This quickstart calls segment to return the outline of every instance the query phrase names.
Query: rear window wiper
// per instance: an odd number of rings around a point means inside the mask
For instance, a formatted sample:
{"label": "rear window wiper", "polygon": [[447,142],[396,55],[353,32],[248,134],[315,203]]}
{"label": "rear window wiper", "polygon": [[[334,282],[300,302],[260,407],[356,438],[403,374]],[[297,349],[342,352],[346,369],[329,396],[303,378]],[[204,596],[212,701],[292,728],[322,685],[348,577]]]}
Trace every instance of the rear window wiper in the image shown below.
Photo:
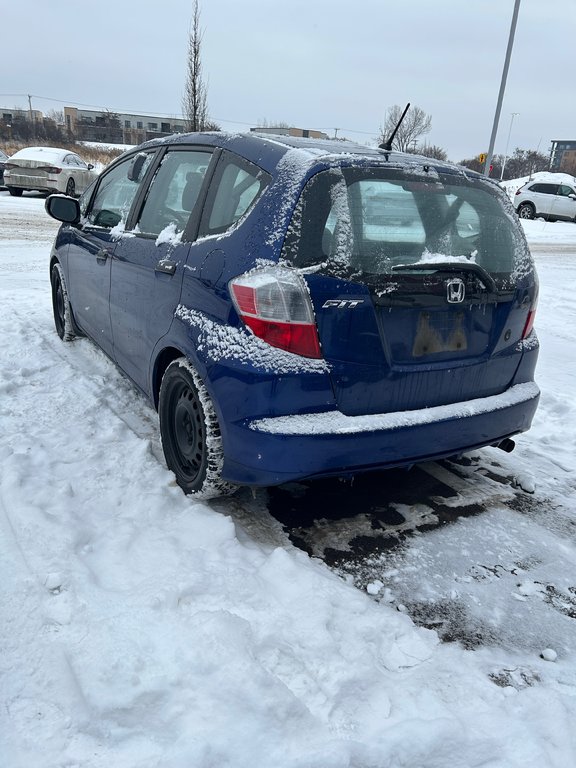
{"label": "rear window wiper", "polygon": [[471,272],[475,274],[487,289],[490,293],[497,293],[498,289],[495,281],[487,270],[483,267],[475,263],[469,262],[454,262],[421,262],[402,265],[402,264],[391,267],[393,272],[415,271],[438,272]]}

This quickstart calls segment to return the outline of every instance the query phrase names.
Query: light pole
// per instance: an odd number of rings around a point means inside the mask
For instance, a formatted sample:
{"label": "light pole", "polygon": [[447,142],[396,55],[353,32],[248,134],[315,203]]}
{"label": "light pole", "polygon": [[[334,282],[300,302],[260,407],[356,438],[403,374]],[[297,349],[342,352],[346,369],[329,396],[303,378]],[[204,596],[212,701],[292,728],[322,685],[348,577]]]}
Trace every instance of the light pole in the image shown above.
{"label": "light pole", "polygon": [[503,97],[505,89],[508,71],[513,44],[518,14],[520,4],[520,0],[515,0],[514,8],[505,60],[497,103],[490,143],[485,163],[484,174],[489,176],[490,169],[499,120]]}
{"label": "light pole", "polygon": [[511,118],[504,157],[502,165],[500,181],[504,180],[503,179],[504,171],[507,159],[508,153],[509,144],[511,133],[513,122],[515,117],[521,113],[513,112],[511,114]]}

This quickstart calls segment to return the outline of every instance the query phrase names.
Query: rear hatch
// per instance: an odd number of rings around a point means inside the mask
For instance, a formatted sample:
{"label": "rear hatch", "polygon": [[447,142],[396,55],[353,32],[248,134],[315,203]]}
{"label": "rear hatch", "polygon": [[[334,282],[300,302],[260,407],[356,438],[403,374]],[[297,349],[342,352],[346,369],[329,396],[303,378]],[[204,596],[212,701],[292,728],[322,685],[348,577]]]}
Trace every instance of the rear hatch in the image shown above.
{"label": "rear hatch", "polygon": [[304,273],[314,307],[322,353],[330,365],[333,388],[340,411],[350,415],[401,411],[453,403],[501,393],[511,386],[522,355],[522,339],[536,299],[536,279],[526,241],[507,198],[494,184],[458,171],[416,165],[411,167],[338,167],[315,174],[303,191],[284,245],[284,259]]}

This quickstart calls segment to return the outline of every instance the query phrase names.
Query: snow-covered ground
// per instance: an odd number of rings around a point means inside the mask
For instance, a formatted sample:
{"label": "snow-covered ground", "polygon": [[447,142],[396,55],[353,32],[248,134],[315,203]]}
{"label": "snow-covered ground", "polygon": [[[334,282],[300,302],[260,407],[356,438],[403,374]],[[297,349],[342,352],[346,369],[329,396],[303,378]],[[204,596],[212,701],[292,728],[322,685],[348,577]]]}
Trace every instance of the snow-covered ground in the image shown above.
{"label": "snow-covered ground", "polygon": [[[531,503],[530,514],[515,514],[494,498],[487,512],[418,536],[404,563],[405,575],[427,567],[427,580],[418,587],[436,595],[453,580],[460,599],[493,628],[493,639],[472,650],[440,640],[437,631],[417,626],[398,598],[407,595],[391,564],[364,591],[292,545],[260,494],[251,505],[235,498],[206,504],[184,497],[161,461],[154,411],[87,339],[64,345],[53,331],[47,261],[56,225],[43,211],[43,199],[31,196],[15,199],[0,191],[0,765],[5,768],[441,768],[567,768],[576,765],[576,352],[573,338],[576,321],[576,224],[524,222],[538,264],[541,288],[537,325],[542,346],[538,375],[543,398],[532,430],[519,438],[516,453],[497,459]],[[483,582],[497,583],[498,567],[511,576],[497,592],[478,592]],[[495,571],[474,577],[482,555],[490,559]],[[482,502],[485,485],[469,484]]]}

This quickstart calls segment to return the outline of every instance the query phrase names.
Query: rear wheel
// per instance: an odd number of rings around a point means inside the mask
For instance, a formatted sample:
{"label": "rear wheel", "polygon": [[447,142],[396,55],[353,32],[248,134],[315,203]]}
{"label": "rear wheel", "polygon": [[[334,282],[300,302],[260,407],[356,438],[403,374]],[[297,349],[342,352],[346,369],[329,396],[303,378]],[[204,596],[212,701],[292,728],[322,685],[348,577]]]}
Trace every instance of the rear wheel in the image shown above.
{"label": "rear wheel", "polygon": [[535,210],[534,206],[530,203],[526,202],[519,205],[517,209],[518,216],[522,219],[535,219]]}
{"label": "rear wheel", "polygon": [[11,196],[15,196],[19,197],[23,195],[23,190],[19,188],[9,187],[8,188],[9,193]]}
{"label": "rear wheel", "polygon": [[73,178],[69,178],[67,183],[66,188],[65,194],[68,196],[73,197],[75,196],[75,183]]}
{"label": "rear wheel", "polygon": [[54,321],[57,333],[62,340],[68,342],[73,340],[77,336],[72,317],[72,312],[65,280],[62,268],[57,262],[52,268],[51,275],[51,284]]}
{"label": "rear wheel", "polygon": [[232,492],[235,488],[221,479],[223,456],[221,433],[216,414],[208,392],[194,368],[186,358],[179,358],[172,362],[165,371],[161,384],[158,409],[162,444],[167,465],[175,475],[178,484],[186,494],[194,494],[202,498],[211,498]]}

